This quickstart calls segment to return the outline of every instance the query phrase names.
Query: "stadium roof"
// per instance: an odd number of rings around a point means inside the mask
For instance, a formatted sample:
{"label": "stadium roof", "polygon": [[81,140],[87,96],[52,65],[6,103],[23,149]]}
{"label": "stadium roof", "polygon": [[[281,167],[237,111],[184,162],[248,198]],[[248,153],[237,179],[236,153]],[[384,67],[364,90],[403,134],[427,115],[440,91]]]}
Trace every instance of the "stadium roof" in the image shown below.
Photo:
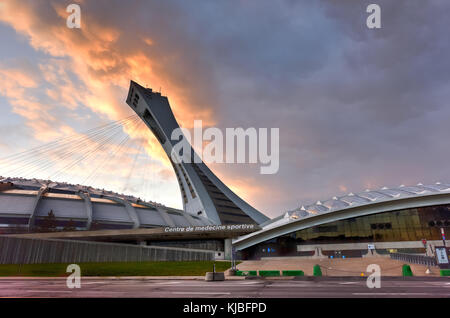
{"label": "stadium roof", "polygon": [[164,205],[151,201],[145,201],[131,195],[121,194],[103,189],[99,189],[88,186],[76,184],[71,184],[64,182],[57,182],[49,180],[35,179],[14,178],[10,177],[0,177],[0,183],[12,183],[16,187],[21,189],[34,190],[38,190],[45,186],[51,189],[60,193],[70,193],[85,192],[89,193],[91,197],[102,197],[108,195],[122,198],[127,200],[131,202],[145,202],[151,204],[155,206],[159,206],[164,207]]}
{"label": "stadium roof", "polygon": [[320,214],[329,213],[343,209],[383,202],[404,198],[424,196],[441,193],[450,193],[450,184],[438,182],[432,185],[424,185],[420,183],[414,186],[407,186],[401,185],[395,188],[389,188],[385,187],[375,190],[371,190],[367,189],[363,192],[357,193],[350,193],[346,195],[338,197],[334,197],[325,201],[318,201],[314,204],[307,205],[303,205],[296,209],[287,212],[269,221],[262,224],[261,226],[265,226],[283,218],[290,218],[294,220],[309,217]]}
{"label": "stadium roof", "polygon": [[54,213],[56,219],[62,227],[69,222],[75,222],[74,227],[90,229],[92,225],[103,228],[117,229],[122,228],[147,228],[171,226],[199,226],[213,224],[207,218],[189,214],[177,209],[170,208],[154,202],[148,202],[132,196],[80,185],[76,185],[45,180],[14,178],[0,178],[0,224],[9,225],[26,225],[30,228],[34,226],[36,222],[49,215],[50,210]]}
{"label": "stadium roof", "polygon": [[318,201],[314,204],[304,205],[298,208],[284,213],[260,225],[262,229],[239,238],[233,242],[239,250],[272,238],[306,228],[348,218],[403,209],[446,204],[450,204],[450,184],[437,182],[431,185],[424,185],[420,183],[414,186],[406,186],[402,185],[395,188],[389,188],[385,187],[375,190],[368,190],[358,193],[350,193],[346,195],[338,197],[334,197],[325,201]]}

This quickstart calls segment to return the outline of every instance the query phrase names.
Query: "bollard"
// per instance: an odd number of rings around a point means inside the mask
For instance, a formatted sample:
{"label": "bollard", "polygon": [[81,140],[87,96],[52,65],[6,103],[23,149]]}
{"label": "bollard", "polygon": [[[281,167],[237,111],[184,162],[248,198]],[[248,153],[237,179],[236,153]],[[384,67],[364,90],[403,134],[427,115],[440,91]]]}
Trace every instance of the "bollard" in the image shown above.
{"label": "bollard", "polygon": [[402,273],[404,277],[409,276],[413,276],[413,275],[410,265],[406,264],[405,263],[402,267]]}
{"label": "bollard", "polygon": [[207,272],[205,276],[205,281],[223,281],[225,280],[225,276],[223,272]]}
{"label": "bollard", "polygon": [[317,263],[315,266],[314,264],[313,271],[313,276],[322,276],[322,272],[320,267]]}

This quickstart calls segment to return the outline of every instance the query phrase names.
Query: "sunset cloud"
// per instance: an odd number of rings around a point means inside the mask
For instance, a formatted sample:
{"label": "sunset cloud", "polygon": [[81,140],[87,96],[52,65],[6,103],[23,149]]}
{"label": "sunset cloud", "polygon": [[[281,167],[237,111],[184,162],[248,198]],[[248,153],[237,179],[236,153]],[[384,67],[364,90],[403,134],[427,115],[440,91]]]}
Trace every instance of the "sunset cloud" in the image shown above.
{"label": "sunset cloud", "polygon": [[[0,104],[4,109],[3,123],[13,122],[15,136],[31,136],[39,143],[82,131],[133,114],[125,102],[130,79],[167,95],[180,126],[192,128],[194,120],[203,120],[203,127],[280,128],[280,171],[271,177],[258,175],[258,167],[243,165],[216,165],[210,166],[231,188],[261,211],[274,217],[286,210],[337,195],[379,187],[450,180],[447,145],[450,91],[450,43],[447,39],[450,3],[444,0],[428,2],[426,6],[418,0],[401,1],[381,0],[383,29],[370,31],[365,25],[367,0],[317,1],[230,1],[224,2],[198,1],[194,7],[189,1],[78,1],[82,11],[82,29],[66,28],[66,1],[5,0],[0,3],[0,28],[6,32],[15,32],[16,43],[6,50],[0,63]],[[151,195],[169,205],[182,206],[178,186],[170,165],[160,145],[144,125],[136,129],[125,127],[124,131],[136,144],[127,148],[123,165],[132,164],[136,149],[145,149],[151,164],[142,163],[149,176],[146,186],[153,185]],[[96,184],[121,189],[120,182],[101,172]],[[142,182],[135,180],[127,188],[139,191]],[[117,174],[126,178],[129,167],[123,166]],[[2,149],[15,146],[0,139]],[[16,145],[20,149],[28,145],[29,139]]]}

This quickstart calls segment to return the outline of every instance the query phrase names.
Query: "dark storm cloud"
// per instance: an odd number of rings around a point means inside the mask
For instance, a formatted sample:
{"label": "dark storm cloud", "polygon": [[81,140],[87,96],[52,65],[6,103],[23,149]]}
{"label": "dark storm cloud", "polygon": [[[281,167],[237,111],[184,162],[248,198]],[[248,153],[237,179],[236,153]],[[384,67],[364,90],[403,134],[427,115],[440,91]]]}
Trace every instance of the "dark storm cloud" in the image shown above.
{"label": "dark storm cloud", "polygon": [[[225,7],[220,15],[210,8],[211,15],[206,18],[213,26],[201,34],[210,46],[205,46],[215,60],[215,72],[220,76],[221,124],[227,126],[280,127],[281,143],[280,171],[277,176],[255,176],[267,189],[275,187],[285,194],[278,197],[262,198],[254,202],[259,208],[275,212],[278,206],[285,208],[296,206],[297,203],[326,198],[335,194],[360,191],[368,187],[397,186],[402,183],[431,182],[450,179],[450,170],[445,163],[449,153],[446,140],[450,131],[445,123],[450,114],[449,100],[450,42],[447,30],[450,3],[442,1],[411,1],[378,1],[382,9],[382,30],[369,30],[366,26],[366,8],[370,1],[322,1],[316,5],[308,1],[285,2],[281,5],[267,2],[256,9],[250,4],[233,11]],[[225,167],[236,177],[248,174],[246,167]]]}
{"label": "dark storm cloud", "polygon": [[[366,6],[373,1],[323,1],[260,1],[222,2],[200,1],[195,4],[179,1],[138,3],[122,28],[128,34],[135,29],[156,39],[157,46],[147,52],[156,58],[176,56],[172,67],[160,72],[170,72],[187,86],[200,104],[195,106],[212,108],[217,115],[219,127],[280,127],[280,172],[273,176],[260,176],[256,167],[234,165],[213,167],[230,182],[236,178],[256,183],[265,190],[250,199],[259,208],[273,215],[308,201],[327,198],[335,194],[363,190],[367,187],[395,186],[401,183],[430,182],[450,179],[450,171],[445,162],[450,153],[445,141],[450,134],[446,120],[449,116],[450,41],[447,30],[450,5],[447,1],[376,1],[382,7],[382,30],[369,30],[366,26]],[[265,195],[276,189],[277,196]]]}

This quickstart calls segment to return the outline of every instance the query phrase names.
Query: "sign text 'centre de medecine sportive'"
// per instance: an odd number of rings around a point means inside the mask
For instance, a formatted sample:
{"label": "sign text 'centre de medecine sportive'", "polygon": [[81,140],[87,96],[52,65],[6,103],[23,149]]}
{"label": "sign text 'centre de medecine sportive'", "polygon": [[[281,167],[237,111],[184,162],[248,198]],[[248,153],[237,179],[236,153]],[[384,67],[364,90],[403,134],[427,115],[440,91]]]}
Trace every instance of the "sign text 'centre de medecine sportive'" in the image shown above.
{"label": "sign text 'centre de medecine sportive'", "polygon": [[164,232],[194,232],[217,231],[226,231],[245,230],[249,230],[256,229],[255,224],[235,224],[231,225],[214,225],[200,226],[178,227],[166,227],[164,228]]}

